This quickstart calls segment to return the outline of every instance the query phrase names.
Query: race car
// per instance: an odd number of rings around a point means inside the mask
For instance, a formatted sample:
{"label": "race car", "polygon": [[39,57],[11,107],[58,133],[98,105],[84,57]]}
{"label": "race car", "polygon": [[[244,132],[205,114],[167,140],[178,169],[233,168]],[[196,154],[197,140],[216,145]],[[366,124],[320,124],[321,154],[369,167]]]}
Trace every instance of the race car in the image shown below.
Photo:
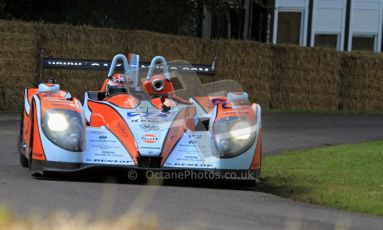
{"label": "race car", "polygon": [[[164,172],[176,171],[206,172],[222,176],[244,175],[258,180],[261,168],[262,141],[261,120],[261,107],[257,104],[250,104],[248,96],[236,81],[226,80],[202,84],[197,73],[205,70],[183,61],[167,62],[163,56],[154,57],[149,65],[140,64],[139,55],[131,54],[129,58],[119,53],[112,59],[107,77],[99,91],[89,91],[85,93],[83,103],[66,91],[62,90],[59,84],[52,80],[24,90],[24,99],[19,138],[20,160],[21,165],[29,168],[32,176],[44,176],[53,173],[76,173],[98,168],[130,170],[141,173],[151,170]],[[76,68],[82,65],[67,61],[64,65]],[[62,65],[64,62],[53,63]]]}

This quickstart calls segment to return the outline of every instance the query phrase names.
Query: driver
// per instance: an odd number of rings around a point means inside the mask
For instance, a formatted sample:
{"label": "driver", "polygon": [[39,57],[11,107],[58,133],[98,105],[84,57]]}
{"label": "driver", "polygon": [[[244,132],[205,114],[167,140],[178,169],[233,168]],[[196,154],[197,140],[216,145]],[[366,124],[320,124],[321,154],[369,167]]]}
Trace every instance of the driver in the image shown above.
{"label": "driver", "polygon": [[109,80],[106,86],[106,91],[105,93],[106,97],[111,97],[117,94],[126,93],[127,93],[132,89],[134,89],[134,84],[132,80],[128,75],[117,73],[115,73]]}

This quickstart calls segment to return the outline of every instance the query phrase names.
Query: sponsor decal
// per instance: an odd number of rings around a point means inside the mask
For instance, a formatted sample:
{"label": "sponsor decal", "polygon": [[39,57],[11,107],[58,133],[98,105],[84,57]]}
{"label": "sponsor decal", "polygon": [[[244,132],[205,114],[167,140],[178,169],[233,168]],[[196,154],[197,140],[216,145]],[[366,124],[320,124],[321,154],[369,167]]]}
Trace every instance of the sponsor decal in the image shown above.
{"label": "sponsor decal", "polygon": [[[184,66],[168,66],[169,70],[180,71],[188,71],[205,72],[209,72],[214,71],[214,67],[212,66],[207,67],[199,65],[195,65],[190,67]],[[141,64],[141,68],[149,68],[150,66],[150,64],[146,65],[145,64]],[[161,65],[157,66],[156,65],[156,69],[163,69],[163,66]]]}
{"label": "sponsor decal", "polygon": [[132,161],[130,160],[126,160],[110,159],[86,159],[86,162],[104,163],[132,163]]}
{"label": "sponsor decal", "polygon": [[[84,61],[78,61],[60,60],[49,60],[44,63],[48,65],[49,66],[71,66],[76,67],[87,66],[98,67],[102,66],[105,67],[109,67],[109,64],[103,61],[98,62]],[[123,65],[121,64],[116,64],[117,67]]]}
{"label": "sponsor decal", "polygon": [[143,123],[141,125],[140,123],[140,128],[144,130],[144,131],[148,131],[152,130],[155,131],[159,129],[158,125],[155,124]]}
{"label": "sponsor decal", "polygon": [[155,150],[159,150],[162,148],[158,147],[146,146],[141,146],[140,149],[148,149]]}
{"label": "sponsor decal", "polygon": [[48,63],[47,61],[48,65],[52,65],[65,66],[80,66],[84,64],[81,62],[77,62],[73,61],[75,62],[67,61],[48,61]]}
{"label": "sponsor decal", "polygon": [[181,166],[196,167],[213,167],[213,165],[212,164],[198,163],[174,163],[174,166]]}
{"label": "sponsor decal", "polygon": [[249,117],[249,112],[244,112],[238,111],[240,112],[235,111],[231,112],[224,112],[221,114],[227,117],[237,117],[247,119],[248,115]]}
{"label": "sponsor decal", "polygon": [[[62,59],[44,58],[43,63],[44,67],[72,67],[76,68],[85,67],[89,67],[97,69],[102,68],[100,67],[106,68],[110,66],[110,61],[98,60],[80,60],[66,59]],[[214,63],[211,65],[200,65],[196,64],[190,65],[168,65],[168,69],[172,71],[200,72],[209,74],[215,72],[215,65]],[[149,69],[151,63],[147,62],[144,62],[139,65],[140,68]],[[158,65],[155,69],[163,69],[163,65]],[[116,66],[119,67],[123,65],[119,62]]]}
{"label": "sponsor decal", "polygon": [[113,140],[101,139],[95,140],[97,139],[90,139],[89,142],[94,143],[115,143],[118,141]]}
{"label": "sponsor decal", "polygon": [[198,139],[198,140],[203,138],[203,135],[201,134],[188,134],[187,138],[188,137],[190,139]]}
{"label": "sponsor decal", "polygon": [[[72,104],[66,103],[55,103],[57,102],[52,103],[53,100],[49,100],[48,98],[48,100],[52,106],[62,106],[67,107],[65,106],[69,106]],[[59,102],[61,102],[60,100]]]}
{"label": "sponsor decal", "polygon": [[131,122],[134,123],[159,123],[159,122],[158,120],[150,119],[132,119]]}
{"label": "sponsor decal", "polygon": [[142,136],[142,140],[146,143],[156,143],[158,139],[156,135],[150,134],[145,134]]}
{"label": "sponsor decal", "polygon": [[106,133],[103,131],[96,130],[92,130],[88,132],[91,134],[97,134],[95,135],[101,134],[99,135]]}
{"label": "sponsor decal", "polygon": [[189,146],[193,146],[197,144],[199,140],[203,139],[203,135],[201,134],[188,134],[187,137],[188,140],[187,141],[188,145],[182,145],[182,144],[179,146],[183,146],[185,147]]}
{"label": "sponsor decal", "polygon": [[147,117],[154,118],[167,118],[167,114],[165,113],[159,112],[161,113],[151,112],[127,112],[127,117],[130,118],[137,117],[137,116],[142,117],[149,118]]}

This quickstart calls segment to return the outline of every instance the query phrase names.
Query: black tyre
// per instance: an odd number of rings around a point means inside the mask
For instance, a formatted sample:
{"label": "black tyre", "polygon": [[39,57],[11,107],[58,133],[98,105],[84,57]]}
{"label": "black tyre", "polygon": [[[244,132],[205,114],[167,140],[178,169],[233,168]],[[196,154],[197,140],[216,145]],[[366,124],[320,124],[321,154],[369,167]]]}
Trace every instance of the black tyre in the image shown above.
{"label": "black tyre", "polygon": [[28,168],[29,166],[29,161],[24,154],[23,140],[24,118],[24,107],[23,105],[20,114],[20,128],[18,140],[19,156],[19,161],[22,167]]}
{"label": "black tyre", "polygon": [[29,160],[21,153],[19,153],[19,161],[22,167],[28,168],[29,166]]}

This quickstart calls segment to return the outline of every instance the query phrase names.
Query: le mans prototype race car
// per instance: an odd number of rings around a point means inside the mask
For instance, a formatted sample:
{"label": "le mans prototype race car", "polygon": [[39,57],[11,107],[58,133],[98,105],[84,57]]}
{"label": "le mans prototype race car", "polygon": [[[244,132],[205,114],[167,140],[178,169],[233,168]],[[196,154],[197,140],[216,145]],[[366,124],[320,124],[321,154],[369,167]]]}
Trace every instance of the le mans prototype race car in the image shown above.
{"label": "le mans prototype race car", "polygon": [[[154,57],[149,65],[139,64],[139,55],[132,54],[127,57],[120,54],[114,57],[111,63],[100,64],[109,67],[108,75],[100,91],[89,91],[85,93],[83,104],[68,92],[61,90],[59,85],[52,81],[39,84],[37,88],[25,88],[19,143],[21,165],[29,168],[33,176],[42,176],[52,173],[75,173],[97,168],[132,170],[139,172],[150,170],[163,171],[189,170],[199,172],[225,173],[230,172],[251,174],[256,180],[259,176],[261,167],[262,136],[261,131],[261,107],[257,104],[249,104],[248,96],[236,81],[224,80],[202,85],[197,74],[206,67],[196,67],[184,61],[167,62],[162,56]],[[86,62],[48,60],[47,65],[65,66],[77,69]]]}

